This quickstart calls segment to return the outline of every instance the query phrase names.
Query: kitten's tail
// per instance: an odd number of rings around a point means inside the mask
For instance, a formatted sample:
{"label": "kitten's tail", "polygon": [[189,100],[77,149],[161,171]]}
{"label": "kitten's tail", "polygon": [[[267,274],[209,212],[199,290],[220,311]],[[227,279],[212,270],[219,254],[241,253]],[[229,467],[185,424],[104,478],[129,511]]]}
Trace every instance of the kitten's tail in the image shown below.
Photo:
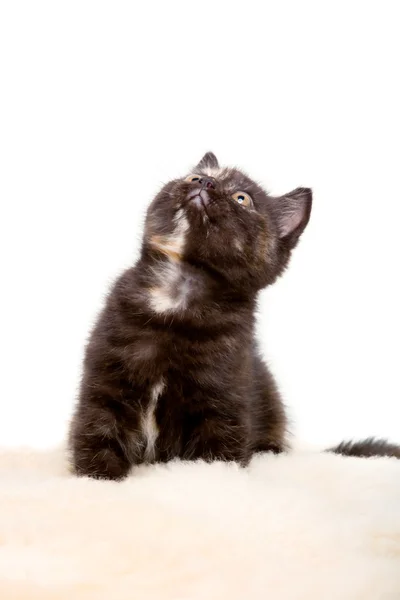
{"label": "kitten's tail", "polygon": [[357,442],[349,441],[340,443],[338,446],[326,450],[326,452],[330,452],[347,456],[362,457],[368,458],[369,457],[380,457],[378,456],[394,457],[400,460],[400,446],[381,439],[369,438],[365,440]]}

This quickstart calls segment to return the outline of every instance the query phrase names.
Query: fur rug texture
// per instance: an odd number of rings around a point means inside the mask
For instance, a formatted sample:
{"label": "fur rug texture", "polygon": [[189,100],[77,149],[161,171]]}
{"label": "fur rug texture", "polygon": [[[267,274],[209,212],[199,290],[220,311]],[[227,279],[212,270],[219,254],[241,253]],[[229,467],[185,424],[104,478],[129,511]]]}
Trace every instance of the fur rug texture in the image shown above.
{"label": "fur rug texture", "polygon": [[248,600],[270,599],[275,600],[400,600],[400,461],[388,458],[368,459],[347,458],[311,451],[299,451],[287,456],[257,456],[246,470],[231,464],[177,463],[138,468],[122,483],[78,479],[69,475],[63,450],[47,452],[3,450],[0,454],[0,600]]}

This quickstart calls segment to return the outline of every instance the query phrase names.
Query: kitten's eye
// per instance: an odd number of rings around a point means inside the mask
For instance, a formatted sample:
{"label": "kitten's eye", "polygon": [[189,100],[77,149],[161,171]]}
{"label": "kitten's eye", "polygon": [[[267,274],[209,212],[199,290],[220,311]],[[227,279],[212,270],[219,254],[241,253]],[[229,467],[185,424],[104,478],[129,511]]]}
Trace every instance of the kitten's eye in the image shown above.
{"label": "kitten's eye", "polygon": [[190,182],[195,182],[200,180],[201,176],[196,174],[192,174],[185,178],[185,181]]}
{"label": "kitten's eye", "polygon": [[239,204],[243,206],[247,207],[252,205],[252,200],[250,196],[246,193],[242,192],[236,192],[236,193],[232,195],[232,199],[236,201]]}

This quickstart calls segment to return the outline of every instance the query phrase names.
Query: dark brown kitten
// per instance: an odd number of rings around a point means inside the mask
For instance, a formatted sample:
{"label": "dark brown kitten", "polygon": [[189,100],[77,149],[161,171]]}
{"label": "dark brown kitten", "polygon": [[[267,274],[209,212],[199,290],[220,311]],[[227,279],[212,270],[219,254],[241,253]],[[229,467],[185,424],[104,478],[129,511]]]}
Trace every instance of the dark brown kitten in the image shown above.
{"label": "dark brown kitten", "polygon": [[286,420],[284,408],[274,380],[260,357],[254,335],[255,310],[258,291],[275,281],[287,265],[290,255],[309,219],[312,201],[311,189],[301,188],[279,198],[272,197],[245,174],[235,169],[220,168],[214,155],[208,152],[188,177],[169,182],[154,199],[148,210],[140,259],[116,281],[87,346],[79,400],[70,431],[70,445],[73,466],[76,474],[117,480],[125,476],[133,465],[144,462],[167,461],[175,457],[184,459],[231,460],[246,464],[254,452],[264,451],[281,452],[286,448]]}

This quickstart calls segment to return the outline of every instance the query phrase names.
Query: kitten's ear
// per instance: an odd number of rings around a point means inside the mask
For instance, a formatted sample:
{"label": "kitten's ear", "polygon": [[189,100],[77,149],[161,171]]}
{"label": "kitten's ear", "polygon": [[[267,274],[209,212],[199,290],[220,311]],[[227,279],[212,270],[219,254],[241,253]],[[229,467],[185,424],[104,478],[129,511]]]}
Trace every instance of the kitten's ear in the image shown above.
{"label": "kitten's ear", "polygon": [[278,228],[279,237],[292,249],[297,243],[300,236],[308,223],[310,217],[312,204],[312,190],[308,188],[297,188],[283,196],[274,199],[273,204],[273,208]]}
{"label": "kitten's ear", "polygon": [[196,167],[196,169],[200,170],[208,167],[209,168],[219,168],[219,164],[217,159],[215,155],[211,152],[207,152],[203,157]]}

